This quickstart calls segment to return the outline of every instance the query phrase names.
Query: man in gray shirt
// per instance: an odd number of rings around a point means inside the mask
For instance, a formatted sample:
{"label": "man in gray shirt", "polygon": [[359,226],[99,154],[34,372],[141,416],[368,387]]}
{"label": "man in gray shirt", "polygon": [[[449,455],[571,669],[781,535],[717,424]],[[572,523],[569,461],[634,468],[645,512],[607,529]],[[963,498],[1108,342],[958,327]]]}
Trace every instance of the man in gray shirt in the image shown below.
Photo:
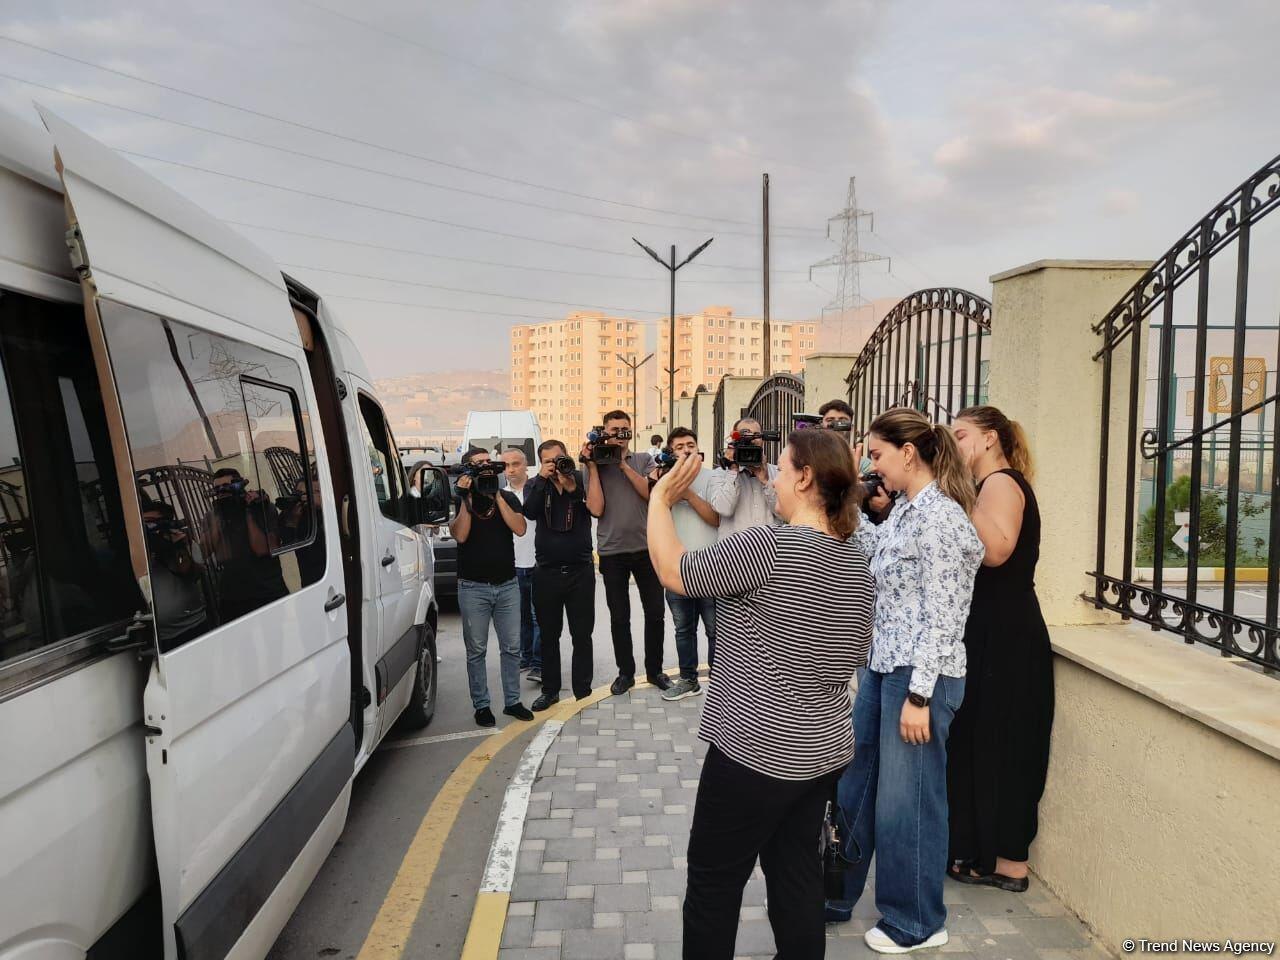
{"label": "man in gray shirt", "polygon": [[[776,465],[768,464],[752,467],[739,467],[731,463],[728,468],[713,472],[706,499],[721,518],[717,536],[721,541],[740,530],[759,525],[781,525],[782,521],[775,515],[776,493],[771,483],[778,473]],[[761,434],[761,425],[753,419],[744,418],[734,423],[733,430]],[[733,461],[733,446],[728,446],[725,451],[726,460]],[[762,446],[764,442],[757,437],[752,443]]]}
{"label": "man in gray shirt", "polygon": [[[631,633],[629,581],[634,576],[644,612],[644,664],[648,681],[664,692],[672,683],[662,670],[664,639],[664,591],[649,558],[646,533],[649,484],[646,476],[653,461],[649,454],[630,451],[631,418],[625,411],[616,410],[604,415],[603,425],[606,436],[601,442],[623,447],[621,464],[598,466],[598,478],[604,493],[605,506],[597,527],[599,566],[610,614],[611,630],[618,675],[611,687],[613,695],[620,695],[634,685],[636,668]],[[588,484],[595,482],[595,477],[588,477]]]}

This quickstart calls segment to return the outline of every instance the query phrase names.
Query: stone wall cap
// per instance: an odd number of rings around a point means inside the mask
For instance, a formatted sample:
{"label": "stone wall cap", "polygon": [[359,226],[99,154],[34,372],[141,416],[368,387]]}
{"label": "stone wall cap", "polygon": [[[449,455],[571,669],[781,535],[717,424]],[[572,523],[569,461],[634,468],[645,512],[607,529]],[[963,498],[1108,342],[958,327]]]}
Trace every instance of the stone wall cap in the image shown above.
{"label": "stone wall cap", "polygon": [[855,359],[861,355],[859,352],[818,352],[807,355],[805,359],[806,361],[817,359]]}
{"label": "stone wall cap", "polygon": [[1094,270],[1132,270],[1147,271],[1155,262],[1151,260],[1097,260],[1075,259],[1042,259],[995,274],[989,278],[991,283],[1047,269]]}
{"label": "stone wall cap", "polygon": [[1280,716],[1275,709],[1280,699],[1280,682],[1253,670],[1247,661],[1222,658],[1215,649],[1204,645],[1188,646],[1174,633],[1155,633],[1137,624],[1126,625],[1053,626],[1049,627],[1053,652],[1280,761]]}

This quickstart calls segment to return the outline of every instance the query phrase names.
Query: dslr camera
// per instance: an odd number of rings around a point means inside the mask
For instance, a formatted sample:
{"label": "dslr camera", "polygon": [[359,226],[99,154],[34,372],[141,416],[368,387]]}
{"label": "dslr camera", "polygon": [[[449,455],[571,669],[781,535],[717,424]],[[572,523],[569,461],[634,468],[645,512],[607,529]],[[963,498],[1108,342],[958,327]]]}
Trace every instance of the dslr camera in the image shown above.
{"label": "dslr camera", "polygon": [[505,465],[501,463],[489,462],[467,464],[463,473],[472,479],[472,490],[481,496],[494,497],[498,494],[500,485],[499,478],[505,471]]}
{"label": "dslr camera", "polygon": [[764,430],[758,433],[747,430],[741,430],[732,432],[730,444],[734,452],[733,462],[740,466],[752,467],[764,465],[764,451],[763,447],[753,442],[758,439],[766,442],[771,441],[777,442],[782,439],[780,432],[776,430]]}
{"label": "dslr camera", "polygon": [[624,446],[619,443],[611,443],[610,440],[630,440],[633,432],[628,428],[621,428],[615,436],[608,435],[603,426],[596,426],[588,433],[587,440],[589,447],[589,459],[599,466],[621,464],[624,452]]}
{"label": "dslr camera", "polygon": [[555,458],[554,463],[555,471],[561,475],[570,476],[574,474],[576,469],[575,461],[570,457],[566,455],[562,455]]}
{"label": "dslr camera", "polygon": [[877,495],[877,493],[884,491],[884,485],[883,478],[876,472],[871,471],[862,474],[859,481],[861,486],[864,501],[869,500]]}

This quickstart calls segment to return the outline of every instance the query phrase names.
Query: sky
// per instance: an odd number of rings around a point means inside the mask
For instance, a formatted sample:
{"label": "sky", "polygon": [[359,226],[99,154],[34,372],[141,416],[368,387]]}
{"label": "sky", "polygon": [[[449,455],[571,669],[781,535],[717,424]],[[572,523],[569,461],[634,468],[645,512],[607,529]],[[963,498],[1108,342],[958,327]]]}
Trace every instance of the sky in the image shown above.
{"label": "sky", "polygon": [[401,0],[229,0],[214,4],[0,0],[0,105],[36,121],[32,102],[45,104],[239,229],[340,308],[376,376],[507,366],[509,325],[591,308],[658,322],[668,307],[668,277],[630,239],[682,257],[710,236],[714,243],[679,274],[678,310],[725,304],[750,317],[761,313],[761,175],[771,174],[772,317],[812,319],[834,298],[836,270],[809,266],[838,253],[839,223],[827,237],[827,219],[845,206],[850,176],[856,176],[862,248],[891,258],[862,268],[863,296],[898,297],[925,286],[958,286],[989,297],[991,274],[1041,258],[1154,259],[1221,197],[1280,150],[1279,63],[1280,5],[1270,0],[1131,3],[745,0],[555,0],[426,4]]}

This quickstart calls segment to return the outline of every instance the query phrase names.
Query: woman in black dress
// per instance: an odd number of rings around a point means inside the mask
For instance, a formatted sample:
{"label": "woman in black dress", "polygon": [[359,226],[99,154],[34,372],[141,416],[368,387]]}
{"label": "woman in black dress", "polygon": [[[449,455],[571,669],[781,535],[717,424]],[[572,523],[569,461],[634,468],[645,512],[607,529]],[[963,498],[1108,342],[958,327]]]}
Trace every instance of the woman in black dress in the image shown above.
{"label": "woman in black dress", "polygon": [[1034,574],[1039,554],[1040,516],[1031,483],[1030,453],[1021,427],[992,406],[973,406],[960,412],[952,425],[958,446],[969,463],[980,492],[972,520],[987,550],[978,574],[964,637],[968,663],[964,700],[953,721],[948,752],[948,789],[950,816],[950,875],[960,882],[987,885],[1014,892],[1027,890],[1028,849],[1037,831],[1037,807],[1045,786],[1054,703],[1054,690],[1049,637],[1034,590]]}

